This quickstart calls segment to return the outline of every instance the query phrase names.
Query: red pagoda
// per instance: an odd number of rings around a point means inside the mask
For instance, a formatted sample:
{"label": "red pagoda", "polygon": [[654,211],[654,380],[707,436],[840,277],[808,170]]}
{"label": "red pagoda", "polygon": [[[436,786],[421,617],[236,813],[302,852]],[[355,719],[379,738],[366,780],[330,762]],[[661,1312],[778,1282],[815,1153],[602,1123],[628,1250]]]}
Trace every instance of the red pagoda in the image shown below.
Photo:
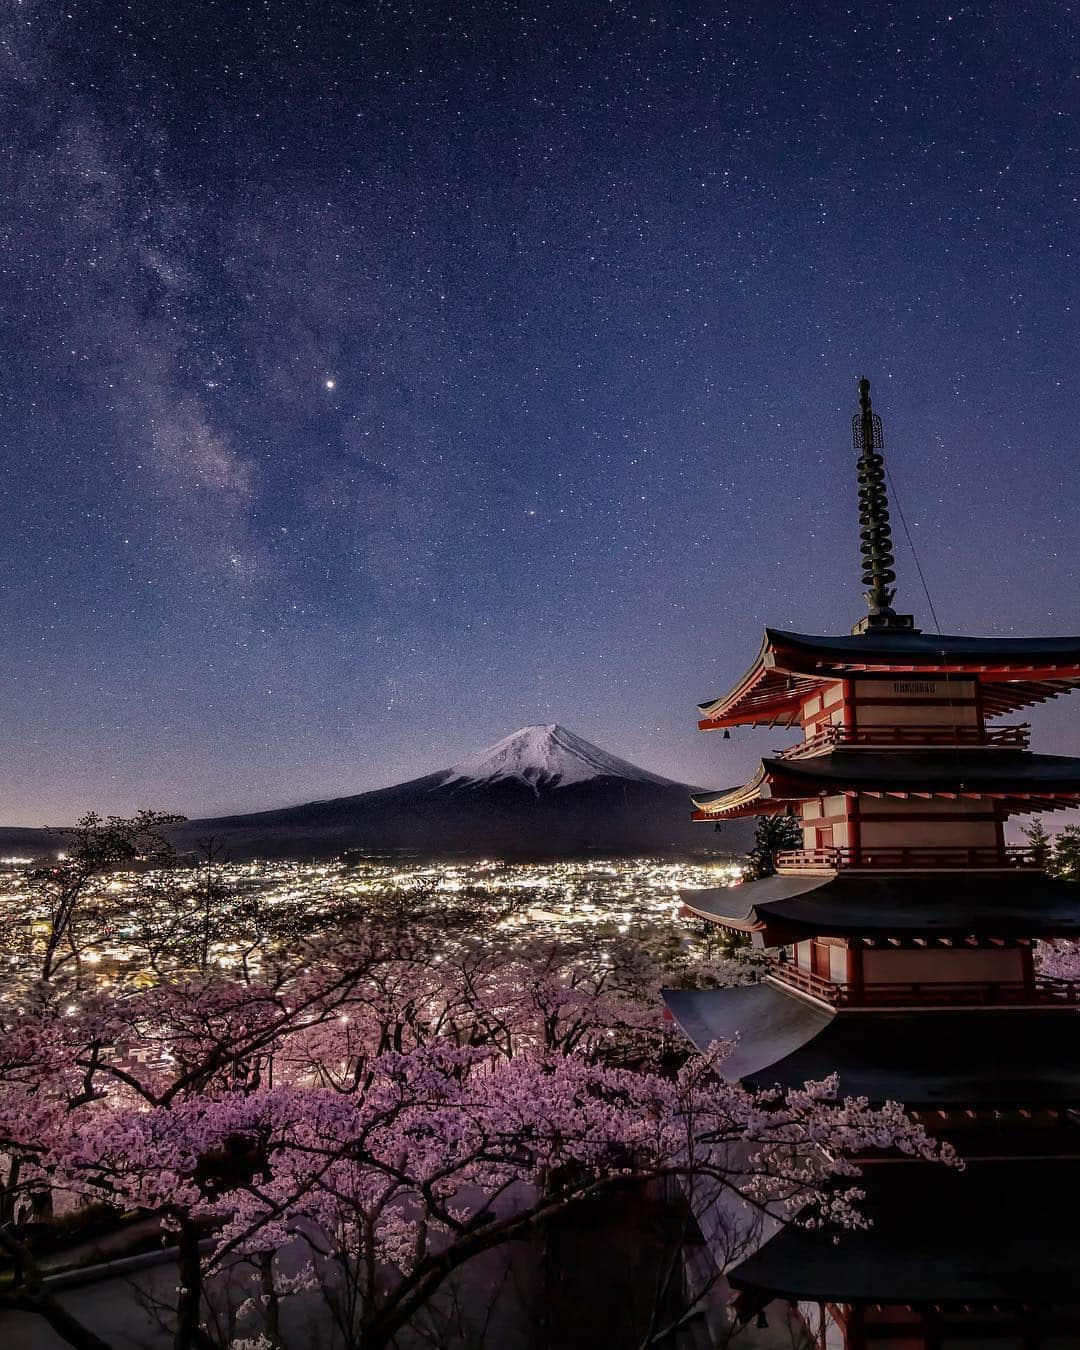
{"label": "red pagoda", "polygon": [[669,1009],[696,1045],[737,1038],[726,1070],[749,1085],[790,1087],[837,1072],[841,1094],[902,1102],[932,1131],[950,1139],[967,1162],[963,1172],[909,1160],[866,1163],[863,1183],[871,1228],[841,1238],[785,1227],[728,1274],[742,1319],[762,1314],[776,1298],[799,1306],[820,1347],[938,1350],[974,1344],[1006,1350],[1080,1347],[1080,1022],[1074,986],[1041,978],[1032,956],[1037,939],[1080,938],[1080,886],[1049,877],[1032,853],[1005,843],[1008,818],[1080,804],[1080,759],[1030,752],[1027,724],[996,720],[1080,686],[1080,637],[999,639],[927,634],[892,608],[894,576],[880,424],[863,379],[860,411],[853,420],[867,613],[847,636],[811,636],[768,629],[756,660],[729,692],[700,706],[702,730],[755,726],[800,728],[797,742],[764,760],[745,786],[693,797],[696,819],[712,822],[761,813],[796,816],[804,847],[778,855],[776,874],[741,886],[683,895],[688,913],[744,935],[770,952],[766,977],[748,988],[667,992]]}

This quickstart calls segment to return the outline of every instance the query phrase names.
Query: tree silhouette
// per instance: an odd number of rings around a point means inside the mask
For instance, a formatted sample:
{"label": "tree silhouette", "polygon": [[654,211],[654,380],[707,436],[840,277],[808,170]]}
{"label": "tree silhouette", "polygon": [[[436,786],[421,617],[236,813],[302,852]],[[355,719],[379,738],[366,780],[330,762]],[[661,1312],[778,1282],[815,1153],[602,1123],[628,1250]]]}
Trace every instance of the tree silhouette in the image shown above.
{"label": "tree silhouette", "polygon": [[801,828],[797,817],[780,815],[776,816],[765,816],[759,819],[756,827],[754,847],[748,854],[748,879],[755,880],[774,875],[776,871],[776,855],[783,850],[800,847],[802,843]]}

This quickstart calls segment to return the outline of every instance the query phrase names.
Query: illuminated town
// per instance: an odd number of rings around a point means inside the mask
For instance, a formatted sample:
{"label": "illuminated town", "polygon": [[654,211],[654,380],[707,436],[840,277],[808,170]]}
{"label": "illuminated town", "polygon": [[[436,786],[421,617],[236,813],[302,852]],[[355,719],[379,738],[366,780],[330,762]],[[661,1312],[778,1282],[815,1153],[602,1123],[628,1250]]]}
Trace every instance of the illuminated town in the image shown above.
{"label": "illuminated town", "polygon": [[[629,936],[660,950],[689,953],[706,940],[686,919],[679,893],[714,889],[741,881],[744,866],[733,858],[688,862],[644,858],[526,863],[481,860],[446,863],[376,859],[315,864],[259,861],[215,864],[208,880],[206,868],[177,867],[145,872],[118,872],[91,882],[88,908],[98,917],[94,935],[85,932],[78,958],[86,984],[155,984],[154,949],[175,957],[177,921],[194,913],[209,884],[214,911],[213,935],[206,947],[210,964],[222,971],[255,971],[268,951],[358,915],[374,904],[434,902],[451,910],[469,906],[497,912],[498,927],[523,937],[586,937],[599,943]],[[31,940],[48,922],[38,903],[34,868],[29,859],[10,857],[0,860],[0,920],[9,934],[22,932]],[[7,956],[10,974],[7,995],[17,988],[25,959],[17,942]]]}

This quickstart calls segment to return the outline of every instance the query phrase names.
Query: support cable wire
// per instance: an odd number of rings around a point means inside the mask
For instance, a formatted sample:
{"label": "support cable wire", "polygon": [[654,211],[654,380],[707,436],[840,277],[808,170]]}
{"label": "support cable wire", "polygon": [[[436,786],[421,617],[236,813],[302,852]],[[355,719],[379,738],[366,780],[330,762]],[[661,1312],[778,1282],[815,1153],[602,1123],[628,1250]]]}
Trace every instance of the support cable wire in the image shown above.
{"label": "support cable wire", "polygon": [[[941,628],[929,588],[911,532],[908,526],[901,502],[887,464],[884,465],[891,499],[895,506],[907,540],[926,599],[929,610],[937,635],[942,636]],[[943,670],[949,709],[953,710],[952,686],[951,671]],[[943,645],[941,652],[943,667],[946,663],[946,653]]]}
{"label": "support cable wire", "polygon": [[899,516],[916,568],[928,606],[937,634],[941,636],[941,628],[925,575],[890,471],[886,462],[884,467],[888,483],[890,496]]}

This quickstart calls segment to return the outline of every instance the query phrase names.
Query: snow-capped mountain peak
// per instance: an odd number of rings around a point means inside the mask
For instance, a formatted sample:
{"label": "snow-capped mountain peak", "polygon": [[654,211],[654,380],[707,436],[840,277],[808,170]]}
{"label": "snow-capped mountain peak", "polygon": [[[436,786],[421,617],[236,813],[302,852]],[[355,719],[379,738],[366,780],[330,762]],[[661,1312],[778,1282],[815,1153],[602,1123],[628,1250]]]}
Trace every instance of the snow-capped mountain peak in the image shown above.
{"label": "snow-capped mountain peak", "polygon": [[540,787],[561,787],[599,777],[617,777],[638,781],[669,785],[672,781],[651,773],[608,753],[557,724],[524,727],[451,767],[443,780],[443,785],[490,782],[516,779],[536,789]]}

